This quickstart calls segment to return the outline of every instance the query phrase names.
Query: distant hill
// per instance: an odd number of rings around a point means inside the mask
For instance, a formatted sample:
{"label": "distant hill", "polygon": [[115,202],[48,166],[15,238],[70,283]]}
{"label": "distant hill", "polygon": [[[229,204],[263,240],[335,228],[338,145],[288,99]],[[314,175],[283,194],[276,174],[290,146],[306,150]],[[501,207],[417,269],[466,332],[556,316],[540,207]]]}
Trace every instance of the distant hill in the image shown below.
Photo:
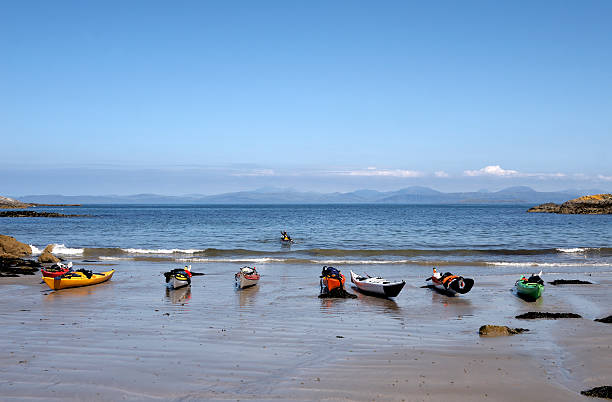
{"label": "distant hill", "polygon": [[[383,192],[366,189],[343,193],[338,192],[332,193],[302,192],[290,189],[267,188],[251,191],[245,191],[212,195],[203,195],[193,194],[182,196],[170,196],[154,194],[138,194],[125,196],[115,195],[95,196],[29,195],[18,197],[22,202],[31,203],[58,204],[242,204],[303,204],[348,203],[417,204],[516,204],[558,202],[562,202],[572,197],[579,197],[585,195],[585,190],[567,190],[556,192],[539,192],[524,186],[508,188],[494,192],[485,191],[445,193],[426,187],[414,186],[395,191]],[[593,190],[588,193],[596,194],[605,192],[600,190]]]}

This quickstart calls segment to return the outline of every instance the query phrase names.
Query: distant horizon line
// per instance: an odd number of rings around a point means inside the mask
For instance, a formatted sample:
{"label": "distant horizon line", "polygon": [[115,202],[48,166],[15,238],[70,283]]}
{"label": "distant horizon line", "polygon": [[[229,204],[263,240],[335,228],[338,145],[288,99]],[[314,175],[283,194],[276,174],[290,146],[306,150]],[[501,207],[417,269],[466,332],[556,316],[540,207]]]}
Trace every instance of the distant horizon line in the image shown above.
{"label": "distant horizon line", "polygon": [[[268,194],[278,194],[287,193],[329,195],[334,194],[341,194],[345,195],[362,192],[367,192],[385,194],[401,192],[407,190],[420,190],[427,191],[433,196],[432,191],[441,195],[464,194],[493,194],[503,192],[527,192],[547,194],[572,193],[590,193],[585,195],[591,195],[612,192],[611,190],[598,189],[592,188],[588,189],[572,188],[567,188],[549,191],[543,191],[537,190],[529,186],[511,186],[502,188],[498,190],[492,190],[484,188],[479,190],[447,191],[438,190],[428,186],[415,185],[413,186],[402,187],[395,190],[379,190],[368,188],[361,188],[349,191],[342,191],[324,192],[309,190],[303,190],[287,187],[280,187],[268,186],[247,190],[238,190],[207,194],[203,193],[195,193],[169,194],[149,192],[144,192],[124,194],[111,193],[97,194],[71,194],[53,193],[23,194],[19,196],[10,196],[10,198],[17,199],[27,197],[41,197],[45,196],[70,197],[126,197],[147,196],[170,197],[211,197],[234,194],[245,193]],[[412,193],[415,195],[425,195],[422,193]]]}

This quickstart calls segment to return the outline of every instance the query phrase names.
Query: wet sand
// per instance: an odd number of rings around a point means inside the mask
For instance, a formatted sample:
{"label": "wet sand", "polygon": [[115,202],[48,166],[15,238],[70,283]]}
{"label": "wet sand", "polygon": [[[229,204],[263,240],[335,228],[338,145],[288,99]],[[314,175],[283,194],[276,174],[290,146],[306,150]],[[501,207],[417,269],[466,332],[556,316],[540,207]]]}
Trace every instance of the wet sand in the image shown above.
{"label": "wet sand", "polygon": [[[511,291],[515,278],[524,272],[491,271],[478,276],[473,290],[467,295],[452,298],[421,287],[429,270],[412,266],[368,267],[366,271],[409,282],[395,301],[358,294],[358,299],[333,300],[317,298],[320,266],[271,264],[257,266],[263,278],[257,287],[240,291],[233,289],[233,274],[241,264],[193,264],[193,270],[207,275],[193,278],[192,287],[168,292],[164,287],[162,272],[178,265],[140,261],[118,261],[112,281],[95,286],[53,292],[40,283],[40,277],[0,278],[0,295],[3,301],[0,313],[0,336],[3,352],[0,356],[0,394],[3,400],[41,399],[48,400],[205,400],[247,399],[258,400],[405,400],[409,401],[464,400],[594,400],[580,395],[580,391],[612,382],[612,325],[592,321],[610,314],[612,274],[603,271],[588,277],[577,268],[575,272],[546,276],[546,281],[560,278],[587,279],[595,285],[547,286],[543,297],[535,303],[524,302]],[[479,338],[478,329],[483,323],[529,328],[530,332],[509,337]],[[582,315],[584,319],[558,320],[520,320],[513,317],[529,311],[570,312]],[[470,273],[470,267],[461,267],[462,272]],[[351,267],[340,267],[346,275]],[[78,267],[94,265],[75,262]]]}

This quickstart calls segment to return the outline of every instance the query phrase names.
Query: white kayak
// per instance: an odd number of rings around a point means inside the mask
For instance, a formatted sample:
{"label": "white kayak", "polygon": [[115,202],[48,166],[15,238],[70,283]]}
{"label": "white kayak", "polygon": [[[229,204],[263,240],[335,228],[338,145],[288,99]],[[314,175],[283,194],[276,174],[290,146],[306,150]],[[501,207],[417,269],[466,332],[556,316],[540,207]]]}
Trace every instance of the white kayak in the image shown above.
{"label": "white kayak", "polygon": [[362,276],[356,274],[352,271],[350,271],[351,277],[351,282],[355,284],[360,291],[371,294],[386,297],[396,297],[405,285],[405,281],[392,282],[380,277]]}
{"label": "white kayak", "polygon": [[242,289],[250,287],[256,285],[260,279],[260,275],[259,275],[254,267],[245,266],[240,269],[235,275],[235,284],[238,289]]}

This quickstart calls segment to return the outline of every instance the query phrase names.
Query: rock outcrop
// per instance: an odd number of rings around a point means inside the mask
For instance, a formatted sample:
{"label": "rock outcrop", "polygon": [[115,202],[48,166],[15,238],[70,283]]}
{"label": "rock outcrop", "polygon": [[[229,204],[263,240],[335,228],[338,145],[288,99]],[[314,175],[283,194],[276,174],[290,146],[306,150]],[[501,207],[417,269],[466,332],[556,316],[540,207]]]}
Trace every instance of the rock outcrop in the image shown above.
{"label": "rock outcrop", "polygon": [[33,275],[41,265],[35,261],[22,259],[21,257],[26,257],[31,255],[32,251],[30,246],[20,242],[10,236],[4,235],[0,235],[0,276],[18,276],[21,274]]}
{"label": "rock outcrop", "polygon": [[18,241],[14,238],[10,236],[4,235],[0,235],[0,257],[11,258],[17,258],[29,256],[32,254],[32,250],[30,246],[26,244],[22,243]]}
{"label": "rock outcrop", "polygon": [[0,209],[5,208],[3,209],[12,208],[27,208],[31,206],[32,206],[32,204],[28,204],[11,198],[0,196]]}
{"label": "rock outcrop", "polygon": [[562,204],[548,203],[537,206],[530,209],[526,212],[552,213],[567,214],[612,214],[612,194],[600,194],[596,195],[585,196],[570,200]]}
{"label": "rock outcrop", "polygon": [[490,325],[484,325],[479,328],[479,335],[486,337],[507,336],[529,331],[528,329],[520,328],[511,328],[506,326]]}
{"label": "rock outcrop", "polygon": [[56,263],[61,261],[62,260],[52,254],[52,252],[54,245],[50,243],[43,251],[37,260],[41,263]]}

